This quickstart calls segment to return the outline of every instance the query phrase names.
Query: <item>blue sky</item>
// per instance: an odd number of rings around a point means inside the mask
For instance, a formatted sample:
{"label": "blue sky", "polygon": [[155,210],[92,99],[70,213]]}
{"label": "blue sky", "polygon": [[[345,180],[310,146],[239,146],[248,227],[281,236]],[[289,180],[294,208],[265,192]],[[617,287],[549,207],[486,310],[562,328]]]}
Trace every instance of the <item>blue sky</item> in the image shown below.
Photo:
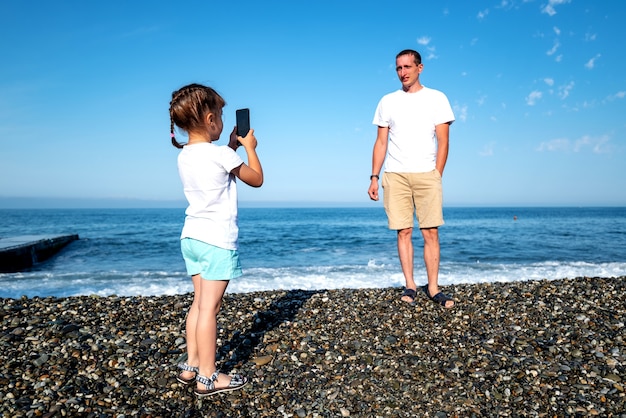
{"label": "blue sky", "polygon": [[415,48],[424,55],[423,85],[446,92],[458,120],[451,126],[450,153],[444,177],[444,204],[458,206],[626,205],[626,65],[622,44],[626,36],[626,3],[568,0],[408,2],[338,1],[110,1],[106,2],[6,0],[0,4],[0,32],[2,59],[0,67],[0,205],[9,198],[94,200],[98,202],[129,199],[138,203],[184,200],[176,169],[177,150],[169,144],[169,102],[172,91],[193,81],[211,85],[227,99],[225,126],[233,126],[236,108],[249,107],[266,179],[262,189],[239,187],[242,205],[256,202],[376,205],[367,196],[376,128],[371,122],[379,98],[401,86],[394,71],[395,54],[405,48]]}

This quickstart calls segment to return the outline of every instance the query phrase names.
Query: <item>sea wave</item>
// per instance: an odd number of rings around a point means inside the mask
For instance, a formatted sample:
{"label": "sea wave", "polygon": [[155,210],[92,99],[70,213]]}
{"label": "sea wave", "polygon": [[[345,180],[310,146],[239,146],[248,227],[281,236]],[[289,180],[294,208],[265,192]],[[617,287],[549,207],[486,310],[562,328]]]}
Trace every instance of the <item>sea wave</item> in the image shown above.
{"label": "sea wave", "polygon": [[[65,297],[82,295],[117,296],[150,296],[184,294],[194,291],[190,279],[184,272],[150,271],[120,272],[111,271],[107,272],[75,272],[60,274],[36,272],[28,272],[12,274],[0,274],[0,297],[11,298],[46,296]],[[381,263],[373,259],[363,265],[315,266],[246,269],[242,277],[231,281],[227,290],[230,294],[263,291],[301,289],[312,290],[350,288],[372,288],[403,287],[404,278],[398,265]],[[548,261],[528,264],[456,263],[441,263],[439,282],[442,286],[461,284],[571,278],[582,277],[626,277],[626,263],[618,262],[600,263]],[[426,276],[423,267],[416,266],[415,278],[419,286],[426,283]]]}

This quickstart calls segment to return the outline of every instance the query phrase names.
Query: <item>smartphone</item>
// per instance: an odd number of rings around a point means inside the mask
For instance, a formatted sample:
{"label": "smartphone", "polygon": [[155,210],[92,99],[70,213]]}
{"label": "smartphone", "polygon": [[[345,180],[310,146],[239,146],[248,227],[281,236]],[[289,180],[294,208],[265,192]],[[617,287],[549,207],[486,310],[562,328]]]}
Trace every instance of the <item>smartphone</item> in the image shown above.
{"label": "smartphone", "polygon": [[240,109],[236,110],[236,119],[237,135],[243,137],[247,135],[250,129],[250,113],[248,108],[243,108],[245,109]]}

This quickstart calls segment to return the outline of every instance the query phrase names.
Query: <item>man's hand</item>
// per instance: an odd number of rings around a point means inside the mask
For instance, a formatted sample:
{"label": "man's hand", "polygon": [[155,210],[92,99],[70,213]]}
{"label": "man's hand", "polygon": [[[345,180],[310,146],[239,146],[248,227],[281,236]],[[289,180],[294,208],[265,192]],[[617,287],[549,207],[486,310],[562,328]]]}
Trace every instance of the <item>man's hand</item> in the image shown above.
{"label": "man's hand", "polygon": [[369,196],[371,200],[378,201],[379,199],[379,195],[378,191],[379,189],[378,180],[375,176],[371,179],[371,183],[369,188],[368,191]]}

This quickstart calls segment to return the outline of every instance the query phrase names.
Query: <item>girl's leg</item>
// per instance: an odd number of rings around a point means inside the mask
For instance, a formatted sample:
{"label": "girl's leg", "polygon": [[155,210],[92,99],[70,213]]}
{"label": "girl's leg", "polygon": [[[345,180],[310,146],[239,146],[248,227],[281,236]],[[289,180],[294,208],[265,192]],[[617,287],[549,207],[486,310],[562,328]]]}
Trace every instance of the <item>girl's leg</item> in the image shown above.
{"label": "girl's leg", "polygon": [[[199,363],[199,359],[197,342],[196,331],[199,314],[199,297],[201,290],[200,286],[202,279],[199,274],[192,276],[192,281],[194,289],[194,293],[193,300],[188,312],[186,319],[186,332],[187,360],[187,364],[191,366],[198,367]],[[195,372],[183,371],[180,376],[185,379],[189,379],[195,377]]]}
{"label": "girl's leg", "polygon": [[[216,370],[217,332],[217,315],[221,307],[222,299],[229,282],[228,281],[208,280],[201,279],[198,308],[198,315],[195,334],[199,360],[199,374],[203,376],[210,377]],[[216,388],[226,387],[230,382],[230,377],[224,374],[220,374],[218,379],[214,384]],[[198,389],[207,389],[200,383],[198,383]]]}

